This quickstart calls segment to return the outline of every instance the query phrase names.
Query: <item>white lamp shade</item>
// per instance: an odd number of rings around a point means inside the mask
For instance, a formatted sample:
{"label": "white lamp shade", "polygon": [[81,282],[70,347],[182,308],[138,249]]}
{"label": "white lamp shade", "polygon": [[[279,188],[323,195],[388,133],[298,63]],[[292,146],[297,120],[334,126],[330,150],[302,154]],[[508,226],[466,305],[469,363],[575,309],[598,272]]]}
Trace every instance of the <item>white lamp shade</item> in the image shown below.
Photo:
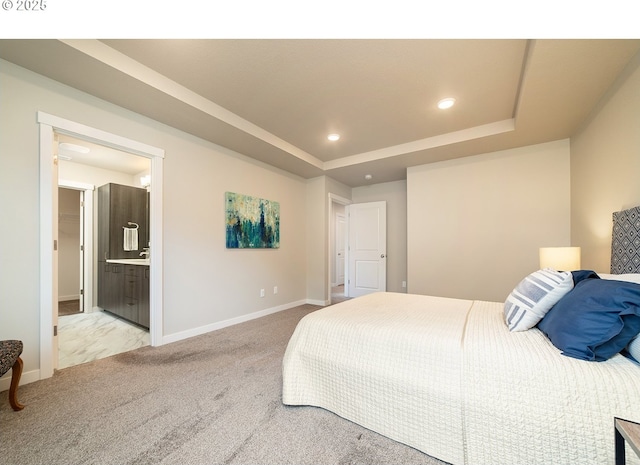
{"label": "white lamp shade", "polygon": [[559,271],[569,271],[581,269],[581,251],[580,247],[544,247],[539,249],[540,269],[549,268]]}

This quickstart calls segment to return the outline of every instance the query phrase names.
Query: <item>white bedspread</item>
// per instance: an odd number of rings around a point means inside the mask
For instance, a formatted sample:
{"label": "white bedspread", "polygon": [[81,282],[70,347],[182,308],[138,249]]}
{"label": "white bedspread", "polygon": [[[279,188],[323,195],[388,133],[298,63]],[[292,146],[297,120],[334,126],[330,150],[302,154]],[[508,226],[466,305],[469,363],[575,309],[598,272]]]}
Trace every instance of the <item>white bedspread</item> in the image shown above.
{"label": "white bedspread", "polygon": [[301,320],[290,341],[283,363],[283,403],[291,405],[310,405],[322,407],[361,425],[451,463],[463,463],[462,441],[461,380],[462,365],[461,340],[466,316],[473,302],[467,301],[403,294],[384,293],[370,295],[331,306],[308,315]]}
{"label": "white bedspread", "polygon": [[617,416],[636,421],[640,421],[640,367],[620,355],[606,362],[585,362],[562,356],[537,329],[519,333],[510,333],[502,320],[502,304],[395,293],[376,293],[324,308],[308,315],[300,321],[288,345],[283,364],[283,403],[290,405],[308,405],[322,407],[363,426],[452,464],[510,464],[613,464],[613,417]]}
{"label": "white bedspread", "polygon": [[[464,400],[465,442],[467,450],[466,464],[528,464],[563,465],[570,464],[597,465],[614,463],[614,416],[636,421],[640,421],[640,367],[619,354],[605,362],[588,362],[563,356],[537,328],[522,332],[509,332],[503,320],[502,304],[476,301],[469,315],[464,342]],[[635,453],[627,453],[627,464],[638,463]]]}

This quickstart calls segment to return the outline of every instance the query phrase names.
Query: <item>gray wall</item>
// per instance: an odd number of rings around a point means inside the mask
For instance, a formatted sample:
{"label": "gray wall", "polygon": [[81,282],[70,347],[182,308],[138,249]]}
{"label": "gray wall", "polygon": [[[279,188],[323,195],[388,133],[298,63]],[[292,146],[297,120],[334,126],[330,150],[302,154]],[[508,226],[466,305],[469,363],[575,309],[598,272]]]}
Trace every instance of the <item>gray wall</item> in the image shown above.
{"label": "gray wall", "polygon": [[406,292],[407,289],[402,287],[402,282],[407,280],[407,181],[397,181],[354,188],[352,192],[352,199],[354,203],[361,203],[386,200],[387,207],[387,291],[394,292]]}
{"label": "gray wall", "polygon": [[555,142],[409,168],[407,177],[408,257],[408,290],[412,293],[495,301],[503,301],[514,286],[525,276],[538,268],[538,247],[570,245],[569,140]]}
{"label": "gray wall", "polygon": [[572,241],[582,247],[582,267],[606,273],[610,272],[612,217],[613,212],[640,205],[640,53],[630,63],[625,71],[603,100],[600,106],[578,135],[571,140],[571,155]]}
{"label": "gray wall", "polygon": [[[640,204],[640,131],[640,78],[637,56],[624,77],[576,139],[562,141],[413,168],[408,173],[406,193],[401,182],[351,189],[324,176],[305,181],[27,71],[0,60],[0,152],[0,211],[4,220],[0,225],[0,263],[11,265],[0,267],[0,339],[17,338],[24,341],[25,380],[38,378],[40,346],[39,243],[39,171],[37,111],[42,111],[164,149],[166,154],[164,170],[164,335],[177,334],[259,311],[302,301],[325,302],[329,284],[328,209],[330,193],[358,201],[386,200],[393,215],[389,229],[390,251],[388,289],[394,291],[406,272],[409,292],[501,301],[523,275],[537,268],[537,247],[551,245],[578,245],[583,247],[583,266],[601,271],[608,266],[611,211]],[[227,250],[224,245],[224,191],[233,191],[280,201],[282,217],[280,250],[249,251]],[[277,284],[280,293],[259,298],[259,288],[270,290]],[[403,203],[406,194],[406,242],[403,238]]]}
{"label": "gray wall", "polygon": [[[4,61],[0,61],[0,157],[3,168],[0,172],[0,208],[3,218],[1,225],[0,261],[11,266],[0,267],[0,337],[21,339],[24,343],[24,380],[38,378],[40,351],[39,218],[39,165],[37,112],[41,111],[151,145],[165,150],[163,214],[164,226],[164,320],[163,335],[170,336],[257,312],[306,301],[307,295],[307,182],[301,179],[97,99]],[[228,190],[281,202],[281,248],[276,250],[227,250],[225,246],[224,193]],[[278,285],[278,295],[268,292],[264,299],[259,296],[259,289],[271,290]]]}

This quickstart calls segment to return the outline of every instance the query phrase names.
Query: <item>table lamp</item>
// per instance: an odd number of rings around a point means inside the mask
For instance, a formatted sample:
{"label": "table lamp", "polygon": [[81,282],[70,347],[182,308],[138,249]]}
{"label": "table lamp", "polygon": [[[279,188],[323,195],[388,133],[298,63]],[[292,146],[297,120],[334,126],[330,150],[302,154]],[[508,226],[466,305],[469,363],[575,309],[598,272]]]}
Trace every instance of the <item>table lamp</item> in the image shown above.
{"label": "table lamp", "polygon": [[549,268],[559,271],[569,271],[581,269],[581,251],[580,247],[543,247],[539,249],[540,269]]}

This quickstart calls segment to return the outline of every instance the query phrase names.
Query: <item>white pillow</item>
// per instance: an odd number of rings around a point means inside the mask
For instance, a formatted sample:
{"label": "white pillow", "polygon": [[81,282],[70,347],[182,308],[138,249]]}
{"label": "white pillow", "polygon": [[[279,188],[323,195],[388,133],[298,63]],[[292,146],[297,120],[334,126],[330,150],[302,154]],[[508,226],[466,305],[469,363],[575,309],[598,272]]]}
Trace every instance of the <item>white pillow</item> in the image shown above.
{"label": "white pillow", "polygon": [[558,301],[574,287],[572,272],[552,270],[547,268],[534,272],[523,279],[510,294],[505,301],[504,310],[505,321],[510,331],[525,331],[535,326]]}
{"label": "white pillow", "polygon": [[633,273],[619,274],[611,274],[597,273],[600,278],[605,279],[622,281],[636,283],[640,284],[640,274]]}

